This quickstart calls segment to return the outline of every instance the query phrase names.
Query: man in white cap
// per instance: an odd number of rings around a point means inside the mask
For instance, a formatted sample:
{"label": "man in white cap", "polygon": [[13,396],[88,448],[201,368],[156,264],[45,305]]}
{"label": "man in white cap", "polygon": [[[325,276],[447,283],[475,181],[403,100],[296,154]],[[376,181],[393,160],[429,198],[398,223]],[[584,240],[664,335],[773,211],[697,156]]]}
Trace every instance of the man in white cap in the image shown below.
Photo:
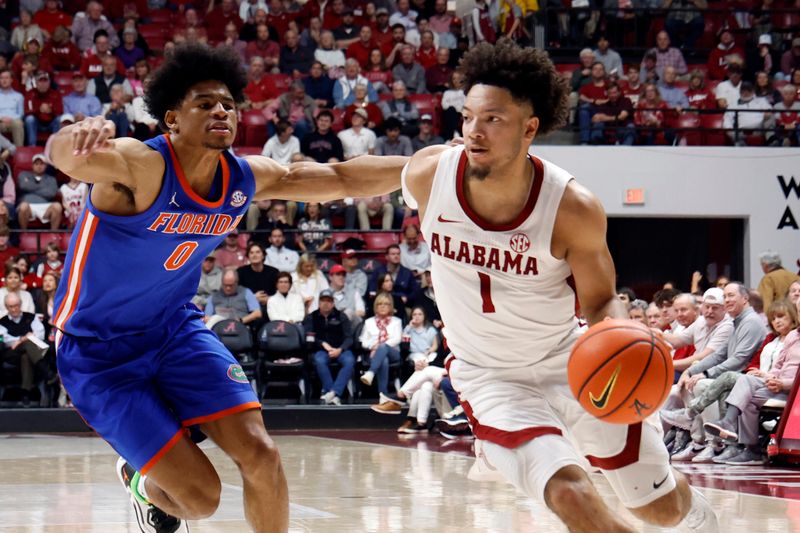
{"label": "man in white cap", "polygon": [[367,154],[372,155],[375,149],[376,137],[374,132],[365,126],[368,116],[367,111],[362,108],[357,108],[354,112],[351,121],[353,126],[338,133],[338,135],[343,147],[345,161],[358,156]]}
{"label": "man in white cap", "polygon": [[[682,375],[661,412],[661,417],[664,424],[691,431],[694,444],[687,456],[680,456],[685,460],[691,459],[704,450],[696,445],[705,442],[705,433],[702,428],[702,422],[720,419],[717,403],[708,399],[709,395],[718,398],[720,393],[712,394],[704,394],[710,388],[718,389],[723,385],[732,385],[735,378],[746,365],[763,342],[766,332],[760,320],[749,304],[749,295],[746,287],[740,282],[730,282],[724,287],[723,294],[724,309],[732,320],[733,328],[726,344],[695,364],[691,365]],[[741,451],[735,445],[716,456],[720,449],[707,451],[702,461],[723,462]],[[674,397],[676,390],[687,409],[675,409],[681,405]],[[677,446],[673,448],[673,453],[679,452]],[[717,378],[722,378],[721,383],[717,383]],[[706,400],[698,400],[705,395]]]}

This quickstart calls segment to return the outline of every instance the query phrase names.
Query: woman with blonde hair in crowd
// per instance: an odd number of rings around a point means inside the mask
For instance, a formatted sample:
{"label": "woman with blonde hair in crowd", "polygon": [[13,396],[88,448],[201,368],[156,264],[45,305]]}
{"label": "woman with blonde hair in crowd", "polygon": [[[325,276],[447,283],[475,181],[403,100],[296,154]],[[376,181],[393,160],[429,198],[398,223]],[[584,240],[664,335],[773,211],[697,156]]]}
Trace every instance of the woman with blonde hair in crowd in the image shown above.
{"label": "woman with blonde hair in crowd", "polygon": [[317,269],[315,256],[310,254],[304,254],[300,256],[295,272],[292,273],[292,291],[300,296],[304,302],[306,314],[313,312],[318,308],[318,298],[321,291],[330,287],[324,274]]}
{"label": "woman with blonde hair in crowd", "polygon": [[395,311],[391,295],[384,293],[379,293],[376,297],[374,303],[374,316],[366,320],[359,340],[362,347],[369,352],[370,365],[368,371],[361,376],[361,382],[369,387],[377,377],[377,387],[380,394],[380,403],[390,401],[388,394],[389,367],[391,363],[399,362],[401,358],[399,347],[402,337],[402,321],[394,315]]}

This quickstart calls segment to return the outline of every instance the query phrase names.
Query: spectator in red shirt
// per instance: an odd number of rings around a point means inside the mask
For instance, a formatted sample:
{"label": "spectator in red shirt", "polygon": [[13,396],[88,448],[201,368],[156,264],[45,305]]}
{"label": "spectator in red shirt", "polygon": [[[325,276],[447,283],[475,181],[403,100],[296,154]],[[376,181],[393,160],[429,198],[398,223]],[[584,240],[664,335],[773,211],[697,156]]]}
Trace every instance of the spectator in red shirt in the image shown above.
{"label": "spectator in red shirt", "polygon": [[266,19],[268,26],[274,28],[277,34],[282,38],[288,30],[292,21],[296,20],[298,14],[285,11],[282,1],[280,0],[270,0],[270,9]]}
{"label": "spectator in red shirt", "polygon": [[309,0],[303,7],[301,14],[302,18],[306,21],[310,21],[311,18],[317,17],[322,21],[324,29],[331,29],[340,23],[337,22],[334,26],[329,26],[326,22],[333,13],[333,3],[329,0]]}
{"label": "spectator in red shirt", "polygon": [[376,91],[380,93],[388,93],[393,82],[393,76],[390,70],[388,69],[381,49],[376,47],[371,50],[365,70],[362,75],[371,83]]}
{"label": "spectator in red shirt", "polygon": [[348,128],[352,126],[352,117],[356,109],[364,109],[367,113],[367,118],[366,127],[372,130],[380,127],[384,121],[383,113],[379,106],[369,101],[368,96],[367,86],[362,84],[356,84],[354,91],[354,102],[345,108],[344,126]]}
{"label": "spectator in red shirt", "polygon": [[220,4],[208,13],[207,20],[211,21],[207,29],[209,41],[215,43],[224,40],[224,27],[229,22],[234,22],[240,29],[243,22],[239,14],[239,10],[238,6],[234,0],[222,0]]}
{"label": "spectator in red shirt", "polygon": [[71,27],[72,23],[72,16],[59,9],[59,0],[46,0],[44,4],[44,8],[35,13],[33,20],[42,30],[46,37],[49,38],[53,35],[57,26]]}
{"label": "spectator in red shirt", "polygon": [[713,80],[725,80],[727,73],[727,65],[731,56],[738,56],[738,61],[734,59],[734,62],[741,64],[745,56],[744,50],[738,46],[734,40],[732,32],[727,28],[723,28],[719,34],[719,43],[709,54],[707,63],[708,77]]}
{"label": "spectator in red shirt", "polygon": [[643,97],[640,99],[634,117],[635,124],[639,130],[639,136],[643,143],[650,145],[654,144],[656,137],[664,123],[665,113],[668,109],[666,103],[661,100],[660,94],[656,85],[652,83],[648,83],[645,88]]}
{"label": "spectator in red shirt", "polygon": [[77,70],[80,66],[82,61],[80,51],[75,44],[70,41],[69,31],[63,26],[57,26],[52,33],[52,40],[45,45],[42,55],[55,70],[60,71],[72,71]]}
{"label": "spectator in red shirt", "polygon": [[580,144],[588,144],[590,140],[590,129],[592,116],[596,110],[596,106],[606,104],[608,100],[607,95],[605,69],[604,65],[600,62],[594,62],[591,68],[591,82],[580,87],[579,94],[579,112]]}
{"label": "spectator in red shirt", "polygon": [[393,31],[389,23],[389,13],[386,7],[380,7],[376,9],[376,23],[373,29],[373,38],[382,51],[391,50],[394,45]]}
{"label": "spectator in red shirt", "polygon": [[96,77],[103,71],[103,58],[106,56],[115,57],[117,64],[117,72],[124,77],[126,73],[125,67],[121,60],[112,53],[109,36],[105,30],[99,30],[94,34],[94,47],[86,52],[86,56],[81,65],[81,72],[89,79]]}
{"label": "spectator in red shirt", "polygon": [[19,248],[11,245],[9,241],[10,233],[8,226],[4,225],[0,225],[0,265],[4,265],[10,259],[20,254]]}
{"label": "spectator in red shirt", "polygon": [[255,56],[259,56],[263,58],[265,62],[265,68],[266,72],[271,72],[278,67],[280,52],[280,47],[278,43],[270,39],[269,30],[267,24],[259,24],[257,28],[257,39],[247,44],[245,54],[248,61]]}
{"label": "spectator in red shirt", "polygon": [[386,58],[386,63],[388,67],[393,68],[395,65],[400,64],[402,50],[407,45],[406,40],[406,28],[401,24],[399,23],[392,26],[392,34],[393,40],[388,45],[382,46],[381,50]]}
{"label": "spectator in red shirt", "polygon": [[25,59],[30,56],[35,56],[38,60],[37,69],[51,73],[52,67],[48,60],[41,55],[41,43],[35,38],[31,38],[26,44],[25,50],[17,52],[11,62],[11,69],[14,73],[17,79],[21,79],[22,68],[22,64]]}
{"label": "spectator in red shirt", "polygon": [[344,23],[343,21],[346,8],[344,0],[329,0],[328,3],[331,7],[331,11],[326,13],[322,21],[323,25],[323,29],[325,29],[333,31]]}
{"label": "spectator in red shirt", "polygon": [[366,25],[361,27],[359,34],[359,39],[351,44],[347,49],[346,57],[352,58],[358,61],[362,69],[366,70],[368,64],[370,53],[375,46],[375,42],[372,37],[372,28]]}
{"label": "spectator in red shirt", "polygon": [[434,45],[434,36],[432,30],[426,30],[422,32],[420,39],[420,46],[416,52],[416,60],[425,70],[437,64],[437,51]]}
{"label": "spectator in red shirt", "polygon": [[702,71],[698,70],[694,70],[691,74],[688,88],[686,93],[689,103],[689,107],[693,109],[715,109],[717,106],[716,98],[713,92],[708,89],[705,84],[705,77]]}
{"label": "spectator in red shirt", "polygon": [[25,124],[28,146],[35,146],[37,142],[37,132],[42,131],[54,132],[58,131],[60,124],[57,118],[63,113],[62,98],[58,90],[51,89],[50,78],[48,72],[40,71],[36,75],[36,88],[27,93],[25,99]]}
{"label": "spectator in red shirt", "polygon": [[644,90],[644,86],[641,82],[640,77],[640,71],[635,65],[631,65],[628,69],[626,78],[620,82],[620,87],[624,96],[630,99],[631,102],[634,107],[638,104],[639,99]]}
{"label": "spectator in red shirt", "polygon": [[244,90],[246,104],[249,108],[258,110],[266,107],[272,103],[280,94],[271,78],[265,74],[265,64],[264,59],[260,56],[255,56],[250,59],[248,74],[249,81]]}
{"label": "spectator in red shirt", "polygon": [[450,54],[450,50],[444,47],[440,47],[437,52],[436,58],[437,62],[432,66],[426,69],[426,84],[427,88],[430,93],[442,93],[450,88],[450,79],[452,75],[453,68],[449,66]]}

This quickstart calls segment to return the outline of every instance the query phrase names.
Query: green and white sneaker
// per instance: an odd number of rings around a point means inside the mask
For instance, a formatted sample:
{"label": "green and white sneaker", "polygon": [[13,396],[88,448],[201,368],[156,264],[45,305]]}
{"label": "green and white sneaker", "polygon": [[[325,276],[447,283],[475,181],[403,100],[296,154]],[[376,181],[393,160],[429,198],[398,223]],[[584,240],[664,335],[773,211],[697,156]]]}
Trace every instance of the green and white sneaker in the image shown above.
{"label": "green and white sneaker", "polygon": [[139,473],[121,457],[117,460],[116,469],[117,475],[130,497],[139,528],[142,533],[188,533],[189,529],[185,521],[168,514],[145,500],[132,486],[139,482]]}

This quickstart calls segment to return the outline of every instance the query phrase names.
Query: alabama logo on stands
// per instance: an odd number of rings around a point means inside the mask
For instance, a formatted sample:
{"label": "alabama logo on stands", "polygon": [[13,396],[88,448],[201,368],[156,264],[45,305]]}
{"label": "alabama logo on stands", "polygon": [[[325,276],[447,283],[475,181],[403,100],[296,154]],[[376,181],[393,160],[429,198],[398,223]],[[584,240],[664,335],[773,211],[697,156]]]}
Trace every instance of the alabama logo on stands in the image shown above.
{"label": "alabama logo on stands", "polygon": [[230,205],[234,207],[239,207],[245,204],[247,200],[247,196],[240,190],[236,190],[232,195]]}

